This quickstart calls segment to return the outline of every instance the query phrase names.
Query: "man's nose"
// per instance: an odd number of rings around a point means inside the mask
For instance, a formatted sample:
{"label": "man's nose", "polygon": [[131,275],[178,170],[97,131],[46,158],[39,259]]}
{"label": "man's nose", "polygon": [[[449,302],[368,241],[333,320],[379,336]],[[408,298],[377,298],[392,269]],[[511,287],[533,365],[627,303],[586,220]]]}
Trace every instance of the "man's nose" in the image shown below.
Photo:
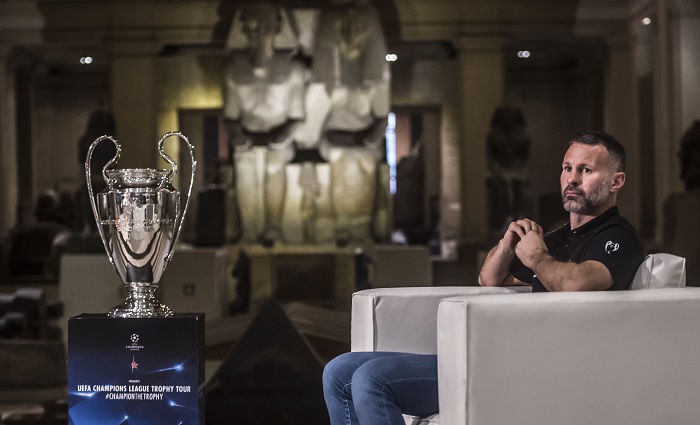
{"label": "man's nose", "polygon": [[578,186],[580,183],[580,177],[579,173],[575,172],[570,172],[567,178],[567,183],[572,186]]}

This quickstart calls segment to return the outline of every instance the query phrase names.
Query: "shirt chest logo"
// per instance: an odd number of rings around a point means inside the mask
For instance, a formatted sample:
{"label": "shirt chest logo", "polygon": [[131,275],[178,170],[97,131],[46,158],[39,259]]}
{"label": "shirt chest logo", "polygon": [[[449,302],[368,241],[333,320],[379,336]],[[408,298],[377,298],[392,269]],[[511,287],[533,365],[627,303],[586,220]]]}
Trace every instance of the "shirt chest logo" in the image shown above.
{"label": "shirt chest logo", "polygon": [[607,243],[606,241],[605,247],[604,249],[607,254],[611,254],[613,252],[617,251],[619,248],[619,243],[611,242],[613,241],[608,241]]}

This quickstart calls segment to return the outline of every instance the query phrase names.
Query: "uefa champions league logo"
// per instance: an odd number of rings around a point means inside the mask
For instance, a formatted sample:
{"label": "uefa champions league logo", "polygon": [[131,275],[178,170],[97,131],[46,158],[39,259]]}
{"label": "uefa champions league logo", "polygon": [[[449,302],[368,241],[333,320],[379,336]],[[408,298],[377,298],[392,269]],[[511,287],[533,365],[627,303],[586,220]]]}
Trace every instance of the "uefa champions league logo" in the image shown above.
{"label": "uefa champions league logo", "polygon": [[133,332],[130,336],[130,344],[126,345],[126,347],[125,348],[131,351],[138,351],[143,348],[145,348],[143,346],[138,344],[140,338],[139,334]]}

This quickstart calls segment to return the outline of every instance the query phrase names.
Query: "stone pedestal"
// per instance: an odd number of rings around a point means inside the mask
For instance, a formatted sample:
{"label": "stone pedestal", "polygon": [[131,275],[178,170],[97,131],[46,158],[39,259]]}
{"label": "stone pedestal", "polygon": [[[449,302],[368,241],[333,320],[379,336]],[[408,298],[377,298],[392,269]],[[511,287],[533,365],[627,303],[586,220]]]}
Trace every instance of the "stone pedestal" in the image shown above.
{"label": "stone pedestal", "polygon": [[69,424],[88,425],[100,423],[164,423],[204,425],[204,399],[202,395],[204,380],[204,314],[179,314],[166,318],[134,318],[124,319],[112,318],[102,314],[83,314],[69,319],[68,330],[68,378]]}
{"label": "stone pedestal", "polygon": [[251,261],[250,304],[250,312],[257,312],[266,301],[274,299],[282,303],[296,301],[322,307],[345,311],[350,311],[352,293],[356,290],[355,281],[355,254],[352,248],[338,248],[332,245],[294,246],[276,246],[271,249],[252,245],[242,248]]}

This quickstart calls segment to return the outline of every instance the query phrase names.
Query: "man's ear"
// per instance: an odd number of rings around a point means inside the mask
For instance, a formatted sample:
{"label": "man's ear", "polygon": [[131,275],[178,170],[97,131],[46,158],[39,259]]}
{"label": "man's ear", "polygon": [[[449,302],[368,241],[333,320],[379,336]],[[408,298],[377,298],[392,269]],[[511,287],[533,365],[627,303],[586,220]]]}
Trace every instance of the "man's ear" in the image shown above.
{"label": "man's ear", "polygon": [[612,183],[610,191],[612,192],[616,192],[620,190],[624,185],[626,176],[624,172],[614,172],[612,178]]}

